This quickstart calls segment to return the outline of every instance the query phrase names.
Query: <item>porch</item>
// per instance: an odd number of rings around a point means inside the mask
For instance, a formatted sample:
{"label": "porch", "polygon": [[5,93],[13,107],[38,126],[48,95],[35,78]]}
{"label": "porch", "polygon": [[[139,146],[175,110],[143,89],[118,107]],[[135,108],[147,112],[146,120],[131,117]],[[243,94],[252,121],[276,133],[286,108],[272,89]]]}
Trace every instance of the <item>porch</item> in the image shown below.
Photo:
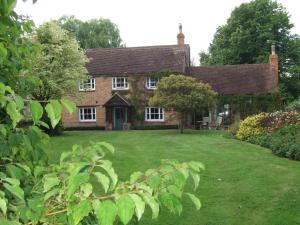
{"label": "porch", "polygon": [[105,129],[108,130],[129,130],[132,122],[132,110],[133,106],[129,100],[125,97],[118,93],[115,93],[104,105],[106,113],[105,112],[106,118],[106,122]]}

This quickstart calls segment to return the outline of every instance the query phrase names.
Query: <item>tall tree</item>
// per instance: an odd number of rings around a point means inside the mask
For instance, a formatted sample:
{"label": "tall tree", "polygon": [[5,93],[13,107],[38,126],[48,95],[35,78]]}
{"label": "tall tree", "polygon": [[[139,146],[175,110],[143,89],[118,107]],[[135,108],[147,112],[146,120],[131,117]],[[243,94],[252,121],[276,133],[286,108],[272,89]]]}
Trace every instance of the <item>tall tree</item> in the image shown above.
{"label": "tall tree", "polygon": [[53,22],[48,22],[42,25],[36,30],[36,34],[33,38],[33,42],[40,45],[41,52],[34,61],[33,72],[40,80],[40,86],[33,91],[34,97],[38,100],[61,99],[63,95],[76,93],[78,86],[78,81],[83,80],[87,78],[87,71],[85,67],[87,60],[83,50],[80,47],[76,39],[65,30],[61,28],[57,22],[51,21]]}
{"label": "tall tree", "polygon": [[68,30],[75,35],[81,46],[84,49],[101,47],[102,48],[112,48],[123,47],[122,41],[119,30],[117,25],[112,22],[108,19],[94,19],[84,22],[75,18],[73,15],[69,17],[65,16],[61,18],[60,17],[59,21],[64,29]]}
{"label": "tall tree", "polygon": [[270,47],[272,43],[276,43],[279,59],[280,84],[283,92],[286,98],[294,98],[300,95],[300,41],[299,36],[291,33],[293,25],[290,21],[290,16],[284,7],[275,1],[271,0],[254,0],[249,3],[242,4],[233,10],[226,24],[218,28],[210,45],[208,53],[200,52],[200,61],[201,65],[223,65],[227,64],[266,63],[270,52]]}
{"label": "tall tree", "polygon": [[149,101],[150,105],[158,107],[162,107],[166,109],[171,109],[175,110],[178,115],[178,118],[180,122],[180,130],[182,134],[183,132],[185,115],[189,112],[199,112],[206,108],[210,108],[214,106],[216,102],[217,92],[213,91],[210,85],[201,83],[202,82],[196,82],[194,78],[181,75],[171,75],[162,79],[161,79],[155,92],[153,97]]}

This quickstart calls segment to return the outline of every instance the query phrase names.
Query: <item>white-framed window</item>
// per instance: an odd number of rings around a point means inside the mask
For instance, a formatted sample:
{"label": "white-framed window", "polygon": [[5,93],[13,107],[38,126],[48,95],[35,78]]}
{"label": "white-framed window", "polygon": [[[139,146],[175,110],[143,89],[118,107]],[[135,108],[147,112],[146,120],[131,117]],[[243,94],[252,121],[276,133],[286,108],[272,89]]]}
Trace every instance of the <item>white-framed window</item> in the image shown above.
{"label": "white-framed window", "polygon": [[164,110],[163,108],[151,107],[146,107],[145,110],[145,121],[164,121]]}
{"label": "white-framed window", "polygon": [[128,78],[126,77],[113,77],[112,80],[112,89],[115,90],[121,90],[124,89],[122,90],[126,89],[125,90],[129,89],[128,80]]}
{"label": "white-framed window", "polygon": [[95,90],[96,86],[95,88],[95,78],[91,78],[89,79],[88,79],[79,83],[79,91],[88,91]]}
{"label": "white-framed window", "polygon": [[96,107],[80,107],[79,110],[79,121],[82,122],[92,122],[96,121]]}
{"label": "white-framed window", "polygon": [[159,78],[155,77],[147,77],[146,80],[146,88],[149,89],[155,89],[157,88],[157,84],[159,80]]}

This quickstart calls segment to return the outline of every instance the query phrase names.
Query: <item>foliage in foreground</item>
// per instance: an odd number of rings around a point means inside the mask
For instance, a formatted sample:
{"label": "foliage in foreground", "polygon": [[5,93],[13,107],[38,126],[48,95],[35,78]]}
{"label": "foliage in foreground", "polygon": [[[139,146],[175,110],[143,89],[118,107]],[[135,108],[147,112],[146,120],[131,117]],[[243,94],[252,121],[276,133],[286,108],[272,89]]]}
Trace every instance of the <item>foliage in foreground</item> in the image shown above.
{"label": "foliage in foreground", "polygon": [[[73,225],[80,224],[90,224],[113,225],[116,220],[127,225],[134,217],[140,221],[146,206],[151,207],[153,218],[157,218],[160,206],[165,206],[173,213],[180,214],[182,210],[181,198],[185,196],[191,199],[198,210],[201,206],[200,200],[194,194],[184,192],[184,188],[189,177],[193,179],[196,190],[200,180],[200,171],[205,168],[201,163],[193,161],[188,163],[180,163],[176,161],[164,160],[158,168],[148,170],[144,173],[136,172],[131,175],[129,181],[119,182],[111,162],[105,158],[107,152],[113,153],[114,149],[110,144],[103,142],[94,143],[86,149],[74,144],[71,152],[62,153],[59,164],[48,165],[45,149],[49,137],[36,126],[49,126],[40,120],[45,110],[38,101],[24,100],[13,92],[10,87],[0,83],[0,109],[6,113],[0,126],[1,165],[0,172],[0,224],[69,224]],[[62,104],[71,112],[75,111],[75,104],[67,100],[52,100],[46,105],[45,109],[53,127],[57,125],[61,118]],[[32,121],[33,125],[26,127],[18,127],[22,120]],[[102,185],[102,193],[94,192],[95,186]],[[24,113],[28,108],[30,112]]]}
{"label": "foliage in foreground", "polygon": [[201,110],[208,109],[212,108],[216,103],[217,92],[213,91],[210,85],[199,82],[194,79],[196,78],[189,77],[182,75],[172,75],[162,78],[159,82],[157,88],[154,93],[154,96],[150,98],[149,103],[154,106],[161,107],[168,109],[173,110],[177,112],[180,123],[180,129],[181,133],[183,132],[185,116],[187,112],[201,112]]}

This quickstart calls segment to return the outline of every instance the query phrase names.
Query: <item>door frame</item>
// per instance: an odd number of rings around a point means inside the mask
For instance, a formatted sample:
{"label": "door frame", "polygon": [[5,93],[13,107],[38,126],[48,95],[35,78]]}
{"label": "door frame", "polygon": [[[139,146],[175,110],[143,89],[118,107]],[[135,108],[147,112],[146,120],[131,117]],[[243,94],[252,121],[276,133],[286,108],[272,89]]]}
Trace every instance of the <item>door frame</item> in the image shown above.
{"label": "door frame", "polygon": [[121,126],[120,130],[123,130],[123,124],[127,122],[127,107],[114,107],[113,110],[113,129],[117,130],[115,129],[117,129],[116,126],[116,109],[122,109],[124,113],[123,122],[122,126]]}

